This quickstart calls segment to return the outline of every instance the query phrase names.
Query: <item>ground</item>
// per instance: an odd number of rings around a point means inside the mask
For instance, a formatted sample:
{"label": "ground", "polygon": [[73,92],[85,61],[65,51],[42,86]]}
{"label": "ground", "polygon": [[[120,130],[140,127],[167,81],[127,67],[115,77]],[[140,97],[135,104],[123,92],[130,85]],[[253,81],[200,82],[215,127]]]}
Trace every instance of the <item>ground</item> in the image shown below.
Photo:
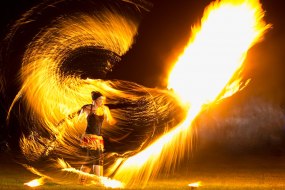
{"label": "ground", "polygon": [[[210,157],[201,159],[197,158],[189,161],[187,166],[181,167],[180,171],[170,175],[168,177],[164,176],[159,177],[157,180],[149,182],[145,188],[146,190],[169,189],[189,190],[191,189],[188,184],[200,181],[202,185],[196,189],[203,190],[234,190],[239,189],[262,190],[266,189],[277,190],[285,189],[285,156],[270,156],[243,156],[223,159],[211,158]],[[23,185],[23,184],[37,177],[24,169],[21,165],[14,163],[12,158],[1,153],[0,174],[0,189],[14,189],[18,190],[23,189],[34,189]],[[71,189],[105,189],[103,188],[75,185],[59,185],[51,183],[48,183],[42,186],[34,188],[38,190]]]}

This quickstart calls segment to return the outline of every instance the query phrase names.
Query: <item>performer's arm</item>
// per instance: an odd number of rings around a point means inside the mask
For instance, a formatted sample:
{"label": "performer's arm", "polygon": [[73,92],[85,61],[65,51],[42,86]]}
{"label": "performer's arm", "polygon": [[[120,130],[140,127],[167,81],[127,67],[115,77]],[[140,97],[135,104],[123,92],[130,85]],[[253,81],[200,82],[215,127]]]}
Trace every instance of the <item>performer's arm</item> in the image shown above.
{"label": "performer's arm", "polygon": [[104,108],[104,113],[106,121],[111,125],[114,125],[116,122],[114,118],[112,116],[108,107],[106,105]]}
{"label": "performer's arm", "polygon": [[86,109],[86,105],[82,107],[78,115],[78,120],[77,121],[81,120],[84,114],[85,115],[84,113],[87,111],[85,111]]}

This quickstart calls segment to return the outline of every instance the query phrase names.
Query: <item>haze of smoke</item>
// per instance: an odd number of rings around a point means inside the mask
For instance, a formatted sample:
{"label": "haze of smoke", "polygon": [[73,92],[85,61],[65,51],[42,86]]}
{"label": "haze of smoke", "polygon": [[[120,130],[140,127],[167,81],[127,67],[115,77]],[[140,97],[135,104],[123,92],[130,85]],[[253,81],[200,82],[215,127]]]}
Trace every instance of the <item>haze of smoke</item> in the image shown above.
{"label": "haze of smoke", "polygon": [[197,127],[198,139],[198,147],[202,148],[216,147],[216,148],[231,152],[241,152],[247,153],[250,151],[255,150],[265,152],[278,150],[276,151],[280,153],[284,152],[285,136],[285,114],[281,107],[277,105],[259,98],[253,98],[238,104],[234,105],[226,110],[215,112],[210,111],[201,115]]}

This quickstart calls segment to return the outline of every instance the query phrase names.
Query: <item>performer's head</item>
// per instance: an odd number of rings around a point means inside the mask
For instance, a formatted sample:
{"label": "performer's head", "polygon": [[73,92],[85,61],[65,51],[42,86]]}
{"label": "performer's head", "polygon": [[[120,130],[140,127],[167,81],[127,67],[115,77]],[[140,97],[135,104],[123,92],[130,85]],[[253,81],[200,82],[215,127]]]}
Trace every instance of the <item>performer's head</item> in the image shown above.
{"label": "performer's head", "polygon": [[100,92],[96,91],[92,91],[91,94],[92,100],[95,101],[96,105],[98,106],[102,106],[104,103],[104,97]]}

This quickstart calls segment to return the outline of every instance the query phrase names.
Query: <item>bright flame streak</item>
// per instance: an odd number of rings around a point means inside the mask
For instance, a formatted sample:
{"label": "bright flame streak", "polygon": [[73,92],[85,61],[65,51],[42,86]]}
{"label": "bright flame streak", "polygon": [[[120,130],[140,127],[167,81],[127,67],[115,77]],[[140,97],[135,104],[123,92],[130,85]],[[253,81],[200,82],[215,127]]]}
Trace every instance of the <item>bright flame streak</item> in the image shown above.
{"label": "bright flame streak", "polygon": [[64,171],[65,171],[78,174],[79,175],[84,175],[90,178],[90,179],[94,179],[91,182],[91,184],[100,185],[102,185],[107,188],[124,188],[124,184],[117,180],[115,180],[105,177],[99,177],[96,175],[88,173],[86,173],[70,167],[71,168],[65,168],[61,170]]}
{"label": "bright flame streak", "polygon": [[[119,180],[126,184],[131,185],[136,185],[136,183],[141,183],[146,184],[150,176],[155,176],[158,172],[160,168],[158,164],[163,163],[164,168],[171,169],[171,164],[176,162],[177,160],[175,156],[183,154],[184,143],[180,139],[186,139],[189,131],[188,129],[189,125],[196,115],[199,110],[192,107],[183,123],[180,124],[180,125],[161,137],[157,141],[147,148],[134,156],[127,159],[119,169],[114,177],[114,178]],[[173,144],[178,145],[178,147],[174,147]],[[162,157],[162,155],[167,155],[166,157]],[[167,162],[167,161],[171,160],[173,162]],[[169,156],[169,151],[172,153]]]}
{"label": "bright flame streak", "polygon": [[197,187],[201,186],[201,182],[200,181],[198,182],[193,183],[187,185],[190,187]]}
{"label": "bright flame streak", "polygon": [[35,179],[29,182],[23,184],[28,186],[31,187],[36,187],[44,184],[44,178],[38,178],[40,179]]}
{"label": "bright flame streak", "polygon": [[[193,29],[193,36],[171,72],[169,79],[169,87],[175,90],[185,103],[190,103],[191,107],[184,122],[167,134],[163,136],[150,146],[138,154],[126,160],[116,174],[115,178],[131,185],[148,179],[159,171],[160,167],[168,168],[178,160],[184,154],[190,132],[189,127],[196,116],[200,111],[203,104],[216,100],[218,96],[222,97],[229,96],[239,90],[239,81],[237,73],[240,70],[248,49],[261,39],[262,35],[270,26],[265,23],[262,19],[264,15],[261,6],[258,1],[254,0],[240,1],[233,1],[225,0],[212,3],[206,10],[202,22],[201,29],[197,27]],[[227,89],[226,85],[230,86],[231,94]]]}
{"label": "bright flame streak", "polygon": [[214,100],[232,77],[233,73],[240,69],[245,58],[247,51],[253,44],[259,40],[264,31],[268,28],[263,21],[257,22],[261,19],[263,15],[261,7],[257,0],[247,1],[232,1],[226,0],[219,3],[217,2],[208,7],[202,20],[202,25],[201,30],[197,27],[192,30],[194,34],[188,45],[185,49],[183,54],[179,58],[169,77],[169,87],[174,89],[177,94],[179,94],[184,101],[200,105]]}

